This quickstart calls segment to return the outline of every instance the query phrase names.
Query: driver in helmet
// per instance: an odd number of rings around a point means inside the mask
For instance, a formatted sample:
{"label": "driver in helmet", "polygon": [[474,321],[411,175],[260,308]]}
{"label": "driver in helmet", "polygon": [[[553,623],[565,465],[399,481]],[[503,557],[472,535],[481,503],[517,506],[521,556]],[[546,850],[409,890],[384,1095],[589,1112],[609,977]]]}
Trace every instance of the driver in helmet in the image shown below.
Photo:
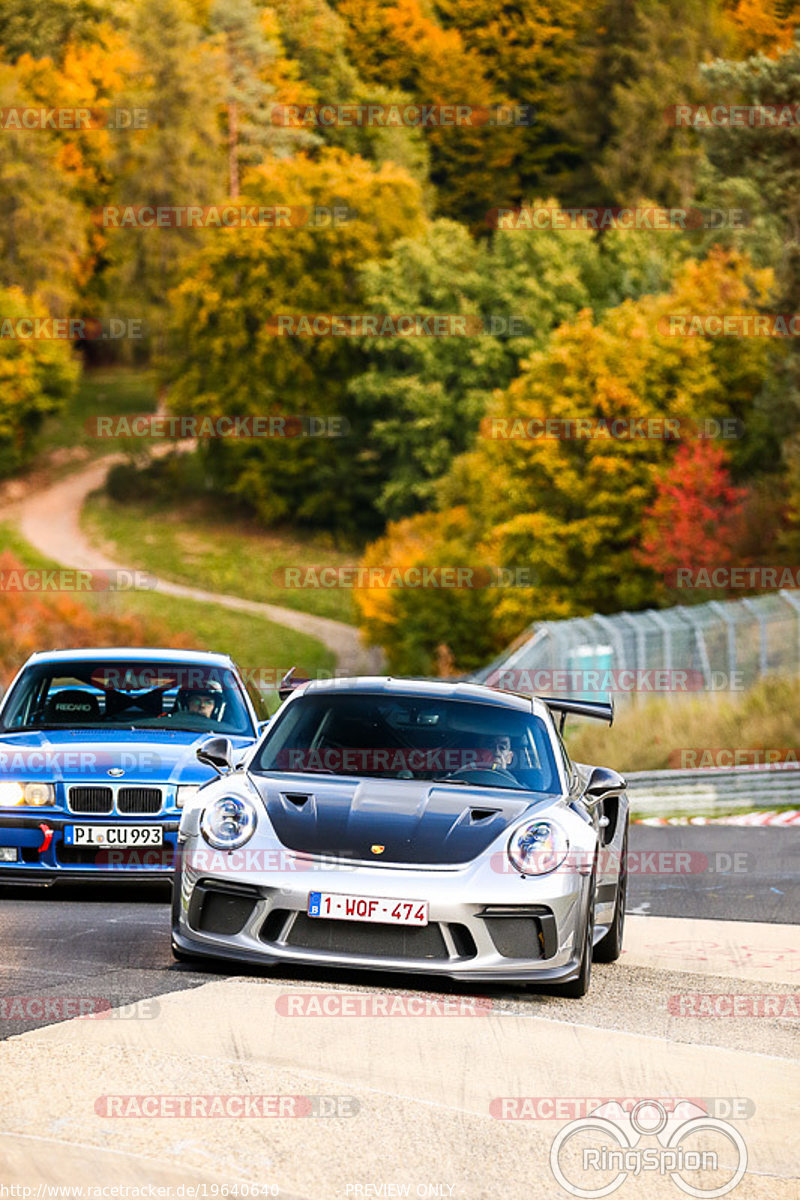
{"label": "driver in helmet", "polygon": [[222,705],[222,691],[219,684],[209,683],[206,687],[181,688],[176,699],[176,710],[188,712],[189,714],[201,716],[210,720],[219,716]]}

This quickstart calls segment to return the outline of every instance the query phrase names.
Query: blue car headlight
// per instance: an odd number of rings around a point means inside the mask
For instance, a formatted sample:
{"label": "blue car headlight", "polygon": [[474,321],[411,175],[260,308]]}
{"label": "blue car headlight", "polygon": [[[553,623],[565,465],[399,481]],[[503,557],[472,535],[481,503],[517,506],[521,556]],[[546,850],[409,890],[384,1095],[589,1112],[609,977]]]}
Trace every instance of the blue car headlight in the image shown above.
{"label": "blue car headlight", "polygon": [[513,833],[508,844],[507,851],[510,862],[521,873],[527,875],[542,875],[552,872],[564,862],[569,849],[569,841],[563,830],[556,824],[548,820],[536,820],[521,825]]}
{"label": "blue car headlight", "polygon": [[55,789],[53,785],[48,783],[31,782],[27,783],[7,780],[0,780],[0,807],[38,807],[51,806],[55,804]]}
{"label": "blue car headlight", "polygon": [[229,850],[236,849],[244,845],[253,834],[257,821],[257,813],[252,803],[243,797],[223,796],[211,803],[204,811],[201,819],[200,828],[204,838],[214,849]]}

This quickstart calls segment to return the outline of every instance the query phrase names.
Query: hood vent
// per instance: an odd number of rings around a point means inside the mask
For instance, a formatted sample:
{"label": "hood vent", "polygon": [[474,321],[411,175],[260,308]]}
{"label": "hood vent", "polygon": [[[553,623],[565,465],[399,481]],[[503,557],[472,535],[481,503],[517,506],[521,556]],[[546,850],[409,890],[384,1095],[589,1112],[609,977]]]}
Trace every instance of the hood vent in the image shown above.
{"label": "hood vent", "polygon": [[470,810],[470,821],[474,824],[487,820],[498,813],[500,810],[496,808],[481,808],[475,807]]}
{"label": "hood vent", "polygon": [[310,794],[302,793],[287,793],[281,793],[283,799],[292,805],[297,808],[302,808],[312,798]]}

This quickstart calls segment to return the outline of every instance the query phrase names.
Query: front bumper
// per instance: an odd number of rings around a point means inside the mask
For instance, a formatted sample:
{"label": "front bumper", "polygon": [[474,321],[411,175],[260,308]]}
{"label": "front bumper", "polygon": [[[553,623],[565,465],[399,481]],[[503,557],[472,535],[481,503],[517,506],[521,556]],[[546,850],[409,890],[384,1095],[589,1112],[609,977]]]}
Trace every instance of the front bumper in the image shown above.
{"label": "front bumper", "polygon": [[[16,861],[0,861],[0,882],[51,883],[58,879],[127,880],[138,878],[169,880],[174,872],[180,812],[129,817],[109,816],[97,817],[62,813],[55,815],[45,810],[38,810],[36,814],[0,813],[0,848],[16,851]],[[162,831],[162,846],[115,852],[111,849],[70,847],[65,844],[65,826],[76,825],[157,825]]]}
{"label": "front bumper", "polygon": [[[281,852],[281,869],[236,870],[234,856],[210,853],[192,838],[185,846],[173,890],[173,943],[184,954],[265,965],[298,964],[439,975],[469,981],[521,981],[553,983],[571,979],[578,974],[591,875],[572,871],[536,878],[498,872],[486,858],[457,868],[411,868],[332,862]],[[307,917],[309,891],[429,902],[429,925],[421,928]],[[596,927],[596,941],[606,930],[602,925]]]}

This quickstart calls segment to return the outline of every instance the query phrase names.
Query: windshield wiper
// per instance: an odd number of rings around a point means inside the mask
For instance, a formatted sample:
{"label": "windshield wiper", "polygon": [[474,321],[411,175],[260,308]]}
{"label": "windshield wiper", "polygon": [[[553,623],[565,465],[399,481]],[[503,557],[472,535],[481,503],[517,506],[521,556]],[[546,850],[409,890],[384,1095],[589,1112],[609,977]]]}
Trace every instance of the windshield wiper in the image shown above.
{"label": "windshield wiper", "polygon": [[433,778],[428,782],[435,783],[441,783],[459,785],[468,785],[468,781],[461,779],[457,779],[445,777],[443,778]]}
{"label": "windshield wiper", "polygon": [[256,769],[261,773],[298,774],[324,774],[336,776],[338,773],[329,768],[319,767],[283,767],[275,765],[261,765]]}

